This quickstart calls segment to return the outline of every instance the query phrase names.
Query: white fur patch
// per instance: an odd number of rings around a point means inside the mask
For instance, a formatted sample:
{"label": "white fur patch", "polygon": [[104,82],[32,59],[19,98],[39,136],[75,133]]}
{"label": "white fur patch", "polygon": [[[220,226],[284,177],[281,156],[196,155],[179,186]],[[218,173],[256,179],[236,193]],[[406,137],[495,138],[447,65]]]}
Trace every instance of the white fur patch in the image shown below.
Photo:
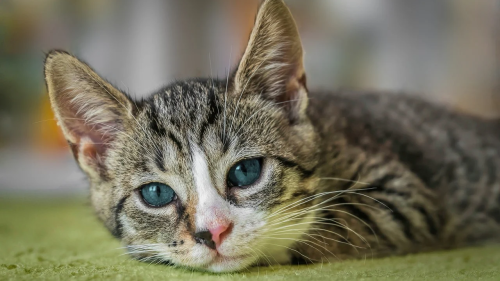
{"label": "white fur patch", "polygon": [[[222,224],[233,224],[232,230],[218,247],[217,250],[220,255],[215,255],[215,252],[202,245],[196,245],[192,248],[189,256],[190,266],[199,267],[218,272],[235,270],[249,265],[259,258],[261,263],[280,264],[289,262],[289,248],[300,239],[302,235],[309,227],[312,220],[311,216],[304,220],[286,219],[288,212],[269,220],[267,212],[248,207],[238,207],[227,202],[219,193],[212,179],[207,157],[203,151],[197,146],[192,143],[192,170],[194,181],[194,189],[197,197],[195,219],[196,231],[203,231]],[[241,192],[247,197],[258,192],[263,187],[271,174],[270,172],[273,167],[272,162],[264,173],[259,184]]]}
{"label": "white fur patch", "polygon": [[194,178],[196,192],[198,196],[198,200],[196,208],[196,231],[209,229],[207,228],[215,227],[219,224],[228,224],[230,213],[226,202],[218,193],[212,182],[206,156],[198,146],[192,144],[191,148],[193,153],[193,165],[192,169]]}

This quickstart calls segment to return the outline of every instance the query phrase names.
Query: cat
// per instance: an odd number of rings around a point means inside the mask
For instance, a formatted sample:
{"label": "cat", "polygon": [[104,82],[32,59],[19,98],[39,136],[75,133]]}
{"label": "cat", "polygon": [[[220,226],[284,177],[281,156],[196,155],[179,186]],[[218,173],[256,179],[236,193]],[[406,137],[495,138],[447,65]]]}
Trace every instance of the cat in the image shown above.
{"label": "cat", "polygon": [[53,110],[76,160],[89,179],[91,203],[99,219],[126,247],[131,256],[142,261],[152,261],[214,272],[238,271],[253,265],[331,262],[348,258],[375,257],[457,247],[500,240],[500,122],[462,114],[408,95],[364,92],[309,92],[306,86],[302,46],[294,20],[282,0],[266,0],[261,3],[247,47],[236,70],[227,80],[193,79],[171,84],[146,99],[134,100],[97,75],[89,66],[64,51],[55,50],[48,53],[45,63],[46,82]]}

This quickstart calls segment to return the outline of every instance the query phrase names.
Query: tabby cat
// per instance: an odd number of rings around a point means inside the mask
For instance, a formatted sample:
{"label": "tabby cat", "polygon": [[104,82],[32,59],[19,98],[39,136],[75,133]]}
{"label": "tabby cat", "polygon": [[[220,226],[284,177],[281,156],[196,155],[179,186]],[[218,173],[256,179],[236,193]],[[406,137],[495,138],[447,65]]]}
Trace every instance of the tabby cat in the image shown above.
{"label": "tabby cat", "polygon": [[461,114],[411,96],[356,92],[314,93],[307,90],[301,43],[295,23],[288,9],[281,0],[266,0],[261,4],[248,45],[236,70],[227,80],[195,79],[173,83],[144,100],[134,100],[97,75],[89,66],[63,51],[50,51],[45,62],[46,81],[53,109],[76,160],[90,181],[91,201],[97,215],[114,236],[121,240],[133,258],[217,272],[236,271],[253,265],[328,262],[344,259],[410,253],[419,251],[450,248],[499,240],[500,233],[500,122]]}

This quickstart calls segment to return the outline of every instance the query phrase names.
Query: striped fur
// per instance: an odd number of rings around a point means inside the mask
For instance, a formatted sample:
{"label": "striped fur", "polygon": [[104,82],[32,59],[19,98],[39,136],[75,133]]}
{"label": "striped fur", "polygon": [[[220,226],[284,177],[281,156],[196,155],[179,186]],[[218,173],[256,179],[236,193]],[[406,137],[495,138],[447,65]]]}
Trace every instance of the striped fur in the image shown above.
{"label": "striped fur", "polygon": [[[196,79],[173,83],[144,100],[135,101],[98,76],[90,67],[65,52],[55,51],[48,54],[45,66],[46,80],[54,111],[77,161],[89,178],[92,204],[98,216],[112,233],[125,244],[131,256],[144,261],[165,263],[219,272],[240,270],[255,264],[308,263],[371,256],[379,256],[455,247],[498,240],[500,235],[500,121],[482,119],[457,113],[412,97],[401,95],[347,92],[317,93],[307,91],[300,40],[292,17],[281,0],[267,0],[262,4],[247,48],[238,69],[226,80]],[[249,188],[230,187],[227,183],[227,171],[241,159],[263,157],[263,169],[260,179]],[[162,182],[174,188],[177,198],[162,208],[150,208],[141,198],[138,189],[148,182]],[[231,222],[232,229],[216,252],[197,241],[193,235],[221,221]]]}

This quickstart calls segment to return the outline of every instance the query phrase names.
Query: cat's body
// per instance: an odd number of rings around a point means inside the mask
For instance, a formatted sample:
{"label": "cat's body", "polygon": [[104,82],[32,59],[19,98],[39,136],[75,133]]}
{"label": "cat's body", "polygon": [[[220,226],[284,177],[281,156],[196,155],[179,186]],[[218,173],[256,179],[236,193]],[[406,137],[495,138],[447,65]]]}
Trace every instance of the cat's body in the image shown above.
{"label": "cat's body", "polygon": [[[375,206],[378,210],[360,205],[343,205],[335,208],[354,214],[368,224],[371,228],[351,217],[352,223],[357,224],[356,229],[378,249],[372,253],[401,253],[454,247],[479,243],[489,240],[500,241],[500,120],[487,120],[458,113],[411,96],[401,94],[344,92],[310,94],[309,116],[321,136],[319,174],[322,179],[319,189],[324,191],[341,190],[352,188],[369,189],[361,192],[372,197],[346,196],[342,203],[363,203]],[[322,216],[328,218],[343,217],[348,220],[350,216],[333,211],[325,211]],[[359,256],[359,252],[345,246],[339,255],[350,251],[352,255]],[[380,202],[374,204],[374,199]]]}
{"label": "cat's body", "polygon": [[288,10],[280,0],[266,0],[261,6],[249,44],[237,70],[224,81],[201,79],[175,83],[142,101],[134,101],[101,78],[88,66],[66,53],[55,51],[48,54],[45,71],[48,89],[56,116],[81,168],[89,176],[92,205],[108,229],[127,246],[130,254],[139,259],[159,261],[214,271],[239,270],[253,264],[315,262],[378,255],[400,254],[425,250],[448,248],[498,239],[500,231],[500,145],[499,122],[465,116],[414,98],[402,95],[350,93],[308,93],[302,62],[302,48],[295,25]]}

